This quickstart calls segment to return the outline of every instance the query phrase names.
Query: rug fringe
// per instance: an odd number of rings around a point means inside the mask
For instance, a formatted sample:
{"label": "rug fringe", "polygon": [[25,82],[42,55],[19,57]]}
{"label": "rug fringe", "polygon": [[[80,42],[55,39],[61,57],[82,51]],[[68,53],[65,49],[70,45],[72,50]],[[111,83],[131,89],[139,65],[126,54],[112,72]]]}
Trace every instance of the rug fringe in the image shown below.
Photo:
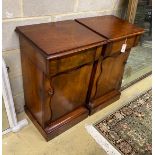
{"label": "rug fringe", "polygon": [[120,155],[122,154],[118,152],[105,138],[95,129],[93,125],[86,125],[85,127],[87,131],[95,140],[107,153],[109,155]]}

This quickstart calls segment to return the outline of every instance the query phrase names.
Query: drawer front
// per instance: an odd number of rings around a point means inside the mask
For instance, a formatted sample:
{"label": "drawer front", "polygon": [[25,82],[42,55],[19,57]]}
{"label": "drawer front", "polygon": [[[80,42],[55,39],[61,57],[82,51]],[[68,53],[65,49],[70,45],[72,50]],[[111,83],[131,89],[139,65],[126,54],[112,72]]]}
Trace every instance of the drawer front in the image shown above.
{"label": "drawer front", "polygon": [[110,56],[121,53],[122,46],[126,41],[127,46],[126,49],[129,49],[137,45],[139,40],[139,37],[137,36],[133,36],[135,37],[126,38],[128,39],[123,39],[118,41],[114,41],[110,43],[109,44],[107,47],[106,51],[105,52],[104,54],[103,52],[104,57]]}
{"label": "drawer front", "polygon": [[66,57],[59,58],[52,60],[50,60],[49,65],[49,72],[51,76],[55,75],[59,73],[64,72],[71,69],[77,68],[83,65],[93,62],[93,61],[98,59],[101,54],[102,48],[103,47],[96,47],[94,48],[90,48],[92,49],[85,50],[75,55],[68,56]]}

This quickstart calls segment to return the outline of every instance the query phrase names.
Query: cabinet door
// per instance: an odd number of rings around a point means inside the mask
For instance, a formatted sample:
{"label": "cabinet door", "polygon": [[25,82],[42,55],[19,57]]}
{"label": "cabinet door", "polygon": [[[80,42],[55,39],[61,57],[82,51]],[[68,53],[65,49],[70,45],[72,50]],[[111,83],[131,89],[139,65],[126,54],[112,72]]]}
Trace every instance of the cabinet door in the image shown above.
{"label": "cabinet door", "polygon": [[73,111],[79,107],[84,106],[85,108],[86,102],[86,97],[91,74],[92,70],[93,64],[91,63],[70,71],[62,73],[53,77],[51,77],[50,82],[51,87],[52,91],[53,92],[51,97],[49,100],[50,103],[49,104],[50,108],[49,107],[44,111],[49,111],[49,108],[51,111],[51,116],[50,120],[54,121],[63,116]]}
{"label": "cabinet door", "polygon": [[99,61],[97,67],[95,78],[94,80],[93,87],[91,94],[91,100],[102,97],[104,95],[114,90],[119,90],[121,84],[122,78],[124,71],[124,67],[128,57],[129,53],[129,51],[125,53],[122,53],[114,57],[108,57],[104,59],[100,60]]}

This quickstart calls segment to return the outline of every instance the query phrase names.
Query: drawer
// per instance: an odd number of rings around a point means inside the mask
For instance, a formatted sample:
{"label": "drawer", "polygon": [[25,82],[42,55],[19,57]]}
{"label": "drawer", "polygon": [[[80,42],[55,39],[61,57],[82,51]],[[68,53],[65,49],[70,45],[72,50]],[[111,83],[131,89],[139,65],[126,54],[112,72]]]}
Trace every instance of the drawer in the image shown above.
{"label": "drawer", "polygon": [[80,53],[69,56],[63,57],[58,58],[53,60],[49,60],[49,73],[52,77],[53,76],[59,73],[64,72],[68,70],[69,70],[80,67],[80,66],[93,62],[93,61],[98,59],[101,55],[102,47],[96,47],[94,48],[88,49],[81,52]]}
{"label": "drawer", "polygon": [[111,56],[117,54],[119,54],[121,52],[122,46],[126,41],[127,46],[126,49],[129,49],[137,45],[139,40],[139,36],[133,36],[135,37],[131,37],[126,39],[122,39],[117,41],[113,41],[107,45],[107,47],[105,53],[103,53],[104,57]]}

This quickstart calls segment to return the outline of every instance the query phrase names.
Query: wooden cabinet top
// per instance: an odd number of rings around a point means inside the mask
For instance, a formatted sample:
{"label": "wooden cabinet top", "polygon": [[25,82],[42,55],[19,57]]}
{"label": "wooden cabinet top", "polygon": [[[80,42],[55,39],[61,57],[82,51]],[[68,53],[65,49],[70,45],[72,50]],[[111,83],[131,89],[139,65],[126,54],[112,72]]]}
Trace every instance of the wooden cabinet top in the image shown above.
{"label": "wooden cabinet top", "polygon": [[67,20],[69,21],[65,21],[49,23],[38,24],[26,26],[21,26],[16,28],[16,31],[24,36],[36,46],[47,56],[62,53],[62,54],[70,51],[74,52],[79,51],[86,48],[106,43],[106,39],[100,36],[77,22],[72,20]]}
{"label": "wooden cabinet top", "polygon": [[143,29],[136,26],[126,21],[112,15],[105,15],[107,16],[90,17],[89,18],[77,19],[76,21],[84,25],[90,29],[112,41],[127,37],[136,35],[141,34],[145,31]]}

